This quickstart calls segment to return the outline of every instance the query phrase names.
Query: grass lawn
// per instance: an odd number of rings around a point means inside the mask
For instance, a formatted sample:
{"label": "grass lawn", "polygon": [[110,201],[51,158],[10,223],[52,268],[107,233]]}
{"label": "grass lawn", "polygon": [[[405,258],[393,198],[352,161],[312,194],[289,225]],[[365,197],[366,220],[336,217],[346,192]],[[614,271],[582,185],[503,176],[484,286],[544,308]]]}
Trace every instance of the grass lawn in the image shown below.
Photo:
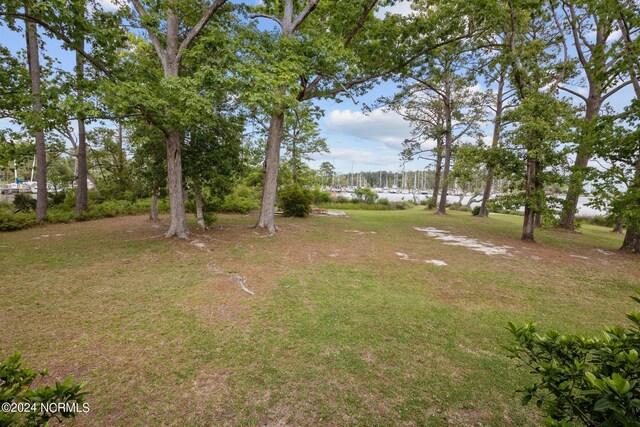
{"label": "grass lawn", "polygon": [[[194,234],[192,242],[162,238],[167,222],[153,223],[142,216],[114,218],[81,223],[48,225],[0,235],[1,264],[0,309],[0,357],[19,349],[28,367],[49,368],[53,378],[61,379],[71,374],[88,385],[91,413],[80,415],[71,425],[517,425],[540,425],[543,417],[534,406],[523,408],[514,391],[529,380],[526,370],[516,368],[502,347],[510,342],[506,322],[535,320],[543,330],[551,328],[573,333],[596,334],[603,325],[626,323],[624,314],[636,308],[628,297],[640,288],[640,258],[615,252],[623,239],[600,227],[584,226],[581,234],[538,230],[538,245],[519,242],[521,217],[498,215],[483,220],[458,211],[443,217],[417,209],[403,211],[349,211],[350,218],[279,219],[280,233],[270,238],[250,228],[256,217],[221,215],[212,231]],[[413,227],[430,227],[510,247],[508,256],[492,256],[431,238]],[[253,296],[241,290],[231,276],[243,276]],[[446,261],[447,267],[425,264],[424,260]]]}

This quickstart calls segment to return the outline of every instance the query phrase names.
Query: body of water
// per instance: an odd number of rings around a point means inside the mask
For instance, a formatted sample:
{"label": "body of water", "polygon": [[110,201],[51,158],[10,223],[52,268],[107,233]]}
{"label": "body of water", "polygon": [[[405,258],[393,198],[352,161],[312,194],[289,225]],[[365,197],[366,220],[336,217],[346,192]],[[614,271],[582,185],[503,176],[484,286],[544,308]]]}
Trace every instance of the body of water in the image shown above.
{"label": "body of water", "polygon": [[[419,203],[430,198],[432,194],[422,194],[400,193],[396,193],[378,192],[378,198],[385,198],[392,202],[396,202],[407,201]],[[591,201],[591,197],[580,197],[578,205],[578,216],[600,216],[605,215],[608,213],[586,205]],[[446,200],[450,203],[455,203],[460,201],[460,197],[455,195],[448,195]],[[352,192],[342,192],[340,193],[332,193],[335,195],[341,195],[345,197],[349,197],[353,199],[357,198]],[[472,196],[464,196],[462,199],[462,204],[465,205]],[[481,202],[471,202],[471,207],[479,206]],[[564,195],[560,198],[564,199]],[[521,209],[523,212],[524,208]]]}

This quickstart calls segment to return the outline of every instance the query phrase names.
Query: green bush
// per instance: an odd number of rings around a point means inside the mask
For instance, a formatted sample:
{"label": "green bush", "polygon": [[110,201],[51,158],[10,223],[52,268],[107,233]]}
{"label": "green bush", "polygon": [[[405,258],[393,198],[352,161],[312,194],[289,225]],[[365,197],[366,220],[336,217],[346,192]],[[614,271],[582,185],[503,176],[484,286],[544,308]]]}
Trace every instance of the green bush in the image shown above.
{"label": "green bush", "polygon": [[381,205],[389,206],[390,205],[390,201],[386,198],[379,198],[376,203],[380,204]]}
{"label": "green bush", "polygon": [[229,194],[225,196],[224,200],[217,210],[222,212],[243,213],[247,213],[256,210],[260,208],[260,200],[254,189],[243,185],[240,185]]}
{"label": "green bush", "polygon": [[0,231],[13,231],[22,229],[30,226],[35,223],[35,219],[34,215],[30,214],[22,213],[0,213]]}
{"label": "green bush", "polygon": [[[575,335],[561,335],[555,331],[550,331],[542,336],[537,333],[534,324],[530,323],[520,326],[509,323],[509,329],[515,338],[515,343],[509,347],[510,357],[519,361],[530,370],[536,380],[519,391],[523,394],[522,402],[524,406],[532,400],[548,414],[547,424],[554,426],[568,426],[580,422],[588,426],[639,426],[640,415],[640,311],[626,315],[633,325],[629,328],[617,327],[605,328],[602,337],[591,338]],[[640,298],[634,297],[635,301],[640,303]]]}
{"label": "green bush", "polygon": [[279,196],[279,204],[285,216],[294,217],[307,217],[311,212],[311,205],[313,201],[313,197],[312,192],[308,189],[304,189],[298,186],[289,186],[279,191],[278,198]]}
{"label": "green bush", "polygon": [[36,209],[37,201],[29,194],[23,193],[19,193],[14,196],[13,206],[14,205],[16,212],[21,212],[26,213],[34,211]]}
{"label": "green bush", "polygon": [[474,216],[478,216],[480,213],[481,208],[480,206],[476,206],[471,210],[471,214]]}
{"label": "green bush", "polygon": [[[65,202],[67,196],[67,192],[64,190],[56,193],[49,193],[48,197],[50,206],[57,205],[61,204]],[[74,194],[74,203],[75,201],[75,192],[73,192]]]}
{"label": "green bush", "polygon": [[320,189],[316,188],[313,193],[313,200],[314,204],[325,203],[329,202],[330,200],[330,193],[325,191],[320,191]]}
{"label": "green bush", "polygon": [[[55,206],[47,210],[47,222],[54,223],[68,223],[80,219],[85,219],[85,218],[80,218],[76,215],[75,210],[71,210],[64,208],[61,206]],[[87,220],[91,218],[86,218]]]}
{"label": "green bush", "polygon": [[7,411],[0,411],[0,426],[20,425],[31,426],[45,426],[53,418],[59,419],[75,417],[77,411],[86,411],[90,409],[84,399],[87,393],[82,391],[84,384],[73,383],[73,378],[69,377],[62,383],[56,381],[55,386],[45,386],[36,389],[32,388],[34,380],[38,379],[38,383],[47,373],[46,369],[38,373],[28,368],[23,368],[20,353],[16,352],[0,364],[0,402],[3,406],[14,405],[18,408],[29,408],[27,412]]}
{"label": "green bush", "polygon": [[373,204],[376,200],[378,196],[375,192],[368,188],[359,188],[354,191],[354,193],[360,201],[369,204]]}

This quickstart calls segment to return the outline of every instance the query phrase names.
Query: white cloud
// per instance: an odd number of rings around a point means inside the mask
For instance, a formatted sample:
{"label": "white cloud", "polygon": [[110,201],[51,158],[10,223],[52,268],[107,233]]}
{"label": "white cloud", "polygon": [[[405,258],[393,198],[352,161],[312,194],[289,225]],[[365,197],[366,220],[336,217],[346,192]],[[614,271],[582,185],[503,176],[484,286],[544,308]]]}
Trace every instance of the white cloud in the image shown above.
{"label": "white cloud", "polygon": [[410,136],[410,128],[408,123],[398,114],[377,109],[366,115],[360,111],[342,110],[337,109],[330,112],[325,121],[325,125],[327,130],[334,133],[351,136],[362,140],[381,143],[394,150],[400,150],[402,146],[402,142]]}
{"label": "white cloud", "polygon": [[411,2],[407,1],[401,1],[392,6],[384,7],[379,9],[376,13],[376,17],[382,18],[387,13],[393,14],[397,14],[406,16],[416,12],[411,9]]}
{"label": "white cloud", "polygon": [[117,9],[122,6],[122,4],[118,4],[118,0],[98,0],[98,2],[104,9],[108,11]]}

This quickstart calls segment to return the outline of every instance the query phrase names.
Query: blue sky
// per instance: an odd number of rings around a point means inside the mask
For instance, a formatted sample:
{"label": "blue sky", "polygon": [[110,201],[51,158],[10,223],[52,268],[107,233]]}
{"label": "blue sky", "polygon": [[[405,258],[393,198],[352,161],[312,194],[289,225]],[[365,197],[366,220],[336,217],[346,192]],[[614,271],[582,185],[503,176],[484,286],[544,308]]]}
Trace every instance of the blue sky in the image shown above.
{"label": "blue sky", "polygon": [[[380,110],[375,110],[368,114],[362,113],[362,105],[371,104],[380,96],[388,96],[394,93],[395,85],[391,83],[382,83],[357,100],[357,105],[350,98],[343,98],[342,102],[331,100],[323,100],[316,103],[324,110],[325,115],[319,122],[321,134],[327,140],[331,153],[315,156],[311,163],[311,167],[317,167],[323,161],[331,161],[339,172],[382,170],[398,171],[402,169],[399,157],[402,141],[410,135],[410,127],[400,116]],[[57,58],[64,68],[71,68],[75,60],[74,54],[61,48],[60,43],[55,40],[46,40],[47,54]],[[24,48],[24,37],[22,33],[15,33],[0,24],[0,42],[15,52]],[[633,95],[629,87],[610,99],[610,104],[618,111],[622,109]],[[377,13],[410,13],[410,7],[406,1]],[[421,169],[426,166],[425,162],[414,161],[406,165],[407,170]],[[100,0],[103,5],[108,8],[113,6],[109,0]],[[6,126],[9,122],[0,120],[0,126]],[[231,0],[237,3],[241,0]]]}

